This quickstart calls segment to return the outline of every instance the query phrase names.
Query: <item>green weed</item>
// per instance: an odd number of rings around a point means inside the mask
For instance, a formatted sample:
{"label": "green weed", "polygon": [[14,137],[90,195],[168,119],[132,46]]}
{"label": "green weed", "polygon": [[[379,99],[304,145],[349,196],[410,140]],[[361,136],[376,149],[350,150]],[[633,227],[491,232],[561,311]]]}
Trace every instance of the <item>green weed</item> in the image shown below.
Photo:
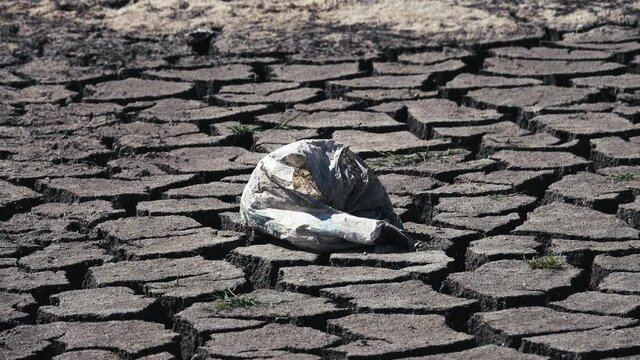
{"label": "green weed", "polygon": [[630,173],[624,173],[620,174],[617,174],[612,177],[614,181],[619,182],[631,181],[636,179],[636,177],[634,174]]}
{"label": "green weed", "polygon": [[219,296],[217,298],[214,302],[212,310],[217,312],[230,309],[239,308],[245,308],[257,306],[260,304],[257,300],[253,299],[246,295],[240,295],[236,294],[231,290],[227,290]]}
{"label": "green weed", "polygon": [[543,256],[535,259],[527,260],[527,263],[531,269],[562,269],[567,265],[562,258],[555,256]]}

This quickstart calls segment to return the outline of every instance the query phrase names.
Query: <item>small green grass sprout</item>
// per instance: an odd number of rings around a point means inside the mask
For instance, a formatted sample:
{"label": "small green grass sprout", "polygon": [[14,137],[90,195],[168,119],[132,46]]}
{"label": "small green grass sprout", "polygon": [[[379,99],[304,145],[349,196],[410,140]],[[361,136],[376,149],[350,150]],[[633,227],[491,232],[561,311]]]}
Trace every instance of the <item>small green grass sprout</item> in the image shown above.
{"label": "small green grass sprout", "polygon": [[226,127],[231,131],[234,136],[244,136],[253,135],[255,131],[254,130],[253,128],[245,124],[236,124]]}
{"label": "small green grass sprout", "polygon": [[257,300],[253,299],[246,295],[240,295],[236,294],[231,290],[227,290],[215,300],[213,306],[213,311],[220,311],[237,308],[245,308],[257,306],[260,304]]}
{"label": "small green grass sprout", "polygon": [[559,257],[555,256],[542,256],[544,257],[539,257],[531,260],[527,260],[527,263],[531,269],[552,269],[556,270],[563,269],[566,265],[563,259]]}
{"label": "small green grass sprout", "polygon": [[621,174],[617,174],[613,176],[613,180],[616,182],[620,182],[631,181],[636,179],[636,177],[634,174],[630,173],[623,173]]}

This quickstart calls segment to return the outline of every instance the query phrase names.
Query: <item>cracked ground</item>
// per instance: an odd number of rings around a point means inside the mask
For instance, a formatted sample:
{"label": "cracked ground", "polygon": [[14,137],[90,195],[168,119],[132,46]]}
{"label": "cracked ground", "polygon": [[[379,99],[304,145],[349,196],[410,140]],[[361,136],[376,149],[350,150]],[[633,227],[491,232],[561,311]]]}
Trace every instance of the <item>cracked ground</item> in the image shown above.
{"label": "cracked ground", "polygon": [[[0,359],[474,359],[640,359],[640,33],[637,27],[637,4],[629,1],[559,3],[552,1],[484,2],[414,1],[304,1],[276,2],[77,0],[38,1],[0,1]],[[242,227],[237,203],[252,169],[266,153],[297,140],[319,138],[348,144],[378,174],[418,251],[410,252],[383,246],[330,254],[307,253]],[[192,33],[199,26],[212,31]]]}

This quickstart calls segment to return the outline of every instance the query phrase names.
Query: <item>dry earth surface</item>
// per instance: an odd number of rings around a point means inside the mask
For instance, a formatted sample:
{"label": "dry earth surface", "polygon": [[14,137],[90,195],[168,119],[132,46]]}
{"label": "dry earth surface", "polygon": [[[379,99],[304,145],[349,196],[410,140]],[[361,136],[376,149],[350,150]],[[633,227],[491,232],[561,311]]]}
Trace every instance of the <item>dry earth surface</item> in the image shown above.
{"label": "dry earth surface", "polygon": [[[0,359],[394,359],[640,359],[640,33],[637,26],[639,2],[631,1],[432,1],[398,0],[343,1],[65,0],[48,1],[0,0]],[[303,252],[241,226],[237,201],[254,166],[267,152],[299,139],[331,138],[350,145],[378,173],[415,244],[415,253],[384,245],[333,254]]]}

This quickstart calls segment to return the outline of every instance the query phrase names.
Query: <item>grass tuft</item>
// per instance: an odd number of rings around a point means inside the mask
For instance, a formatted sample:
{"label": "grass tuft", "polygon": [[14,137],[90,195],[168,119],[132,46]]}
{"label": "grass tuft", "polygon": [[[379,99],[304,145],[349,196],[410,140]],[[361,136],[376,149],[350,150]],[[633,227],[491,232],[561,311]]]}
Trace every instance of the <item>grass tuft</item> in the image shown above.
{"label": "grass tuft", "polygon": [[237,308],[245,308],[257,306],[260,304],[257,300],[253,299],[248,296],[235,294],[232,290],[227,290],[222,294],[214,301],[212,310],[216,311],[220,311]]}
{"label": "grass tuft", "polygon": [[527,263],[531,269],[553,269],[558,270],[564,268],[566,264],[562,258],[555,256],[543,256],[535,259],[527,260]]}
{"label": "grass tuft", "polygon": [[290,125],[303,113],[299,112],[294,115],[290,117],[288,117],[289,111],[285,111],[283,114],[282,119],[279,124],[274,128],[277,129],[290,129]]}
{"label": "grass tuft", "polygon": [[636,179],[636,177],[634,174],[630,173],[624,173],[620,174],[617,174],[612,177],[614,181],[619,182],[631,181]]}
{"label": "grass tuft", "polygon": [[231,131],[234,136],[242,136],[253,135],[255,131],[253,128],[247,125],[243,124],[236,124],[226,127]]}

